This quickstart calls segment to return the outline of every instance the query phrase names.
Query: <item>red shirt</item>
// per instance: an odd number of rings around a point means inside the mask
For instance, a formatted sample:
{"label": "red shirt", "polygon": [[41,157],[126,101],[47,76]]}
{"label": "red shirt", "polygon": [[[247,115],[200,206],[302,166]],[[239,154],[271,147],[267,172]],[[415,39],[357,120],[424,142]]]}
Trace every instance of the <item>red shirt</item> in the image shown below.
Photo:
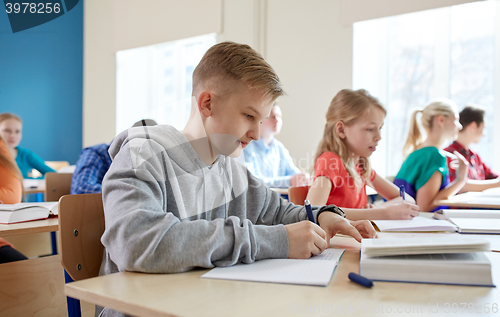
{"label": "red shirt", "polygon": [[[367,205],[366,184],[365,178],[361,177],[362,183],[362,187],[358,191],[354,183],[354,179],[350,176],[340,158],[337,154],[330,152],[325,152],[317,159],[315,170],[315,178],[322,176],[329,178],[331,180],[332,186],[327,202],[327,204],[333,204],[340,207],[351,208],[362,208]],[[370,181],[374,180],[376,176],[376,172],[371,169]]]}
{"label": "red shirt", "polygon": [[[481,180],[494,179],[498,177],[498,175],[490,170],[482,161],[478,154],[469,149],[470,150],[465,149],[461,144],[455,141],[444,150],[451,153],[456,151],[465,157],[469,163],[468,178],[475,180]],[[456,176],[456,170],[451,168],[450,164],[451,160],[448,156],[447,161],[449,170],[450,180],[451,182],[455,180]]]}

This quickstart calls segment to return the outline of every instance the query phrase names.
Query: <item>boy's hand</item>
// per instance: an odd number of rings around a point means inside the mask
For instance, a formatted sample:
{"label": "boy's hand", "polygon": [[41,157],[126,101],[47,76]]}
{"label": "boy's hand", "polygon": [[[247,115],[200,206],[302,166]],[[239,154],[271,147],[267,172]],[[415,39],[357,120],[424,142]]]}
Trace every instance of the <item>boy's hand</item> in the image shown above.
{"label": "boy's hand", "polygon": [[311,256],[319,254],[329,246],[326,240],[326,234],[324,230],[313,222],[305,220],[303,221],[285,226],[288,235],[289,251],[288,258],[295,259],[306,259],[311,257]]}
{"label": "boy's hand", "polygon": [[330,239],[338,233],[348,235],[354,237],[360,243],[362,238],[373,238],[377,237],[375,230],[371,224],[368,220],[351,221],[331,212],[324,212],[319,215],[318,222],[325,232],[326,232],[327,238],[326,240],[329,246]]}
{"label": "boy's hand", "polygon": [[385,215],[384,219],[393,220],[411,220],[415,217],[419,215],[419,206],[415,204],[407,203],[398,203],[400,204],[388,205],[385,209]]}

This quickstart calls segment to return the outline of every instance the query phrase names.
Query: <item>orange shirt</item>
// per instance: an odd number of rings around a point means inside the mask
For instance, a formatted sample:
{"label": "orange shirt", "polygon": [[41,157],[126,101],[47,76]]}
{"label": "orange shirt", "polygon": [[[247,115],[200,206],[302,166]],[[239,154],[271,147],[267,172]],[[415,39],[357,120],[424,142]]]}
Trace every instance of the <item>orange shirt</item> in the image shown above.
{"label": "orange shirt", "polygon": [[[22,196],[22,182],[17,178],[15,174],[2,165],[0,165],[0,200],[5,204],[13,204],[21,202]],[[13,164],[16,164],[4,142],[0,137],[0,154],[7,158],[11,158]]]}
{"label": "orange shirt", "polygon": [[[350,208],[362,208],[367,205],[366,184],[365,178],[361,177],[362,182],[362,186],[359,191],[357,189],[354,183],[354,179],[350,176],[340,158],[337,154],[330,152],[324,152],[318,159],[315,169],[315,178],[322,176],[329,178],[331,180],[332,186],[327,202],[327,204],[333,204],[339,207]],[[370,181],[374,180],[376,176],[375,172],[372,168],[370,176]]]}

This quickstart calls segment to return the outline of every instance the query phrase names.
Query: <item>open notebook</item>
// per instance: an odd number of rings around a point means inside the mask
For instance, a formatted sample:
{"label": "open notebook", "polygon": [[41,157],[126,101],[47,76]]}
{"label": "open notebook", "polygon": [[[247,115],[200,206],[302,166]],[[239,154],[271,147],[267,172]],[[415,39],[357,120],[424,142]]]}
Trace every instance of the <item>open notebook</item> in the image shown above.
{"label": "open notebook", "polygon": [[232,280],[273,283],[306,285],[317,286],[327,286],[345,250],[341,249],[326,249],[322,254],[304,260],[296,259],[269,259],[257,261],[251,264],[239,264],[229,267],[218,267],[213,269],[201,276],[201,278]]}
{"label": "open notebook", "polygon": [[403,231],[407,232],[430,231],[457,231],[456,226],[444,220],[438,220],[430,218],[420,216],[414,218],[411,220],[372,220],[381,232],[392,232]]}
{"label": "open notebook", "polygon": [[495,234],[500,234],[500,210],[483,210],[461,209],[443,209],[435,212],[434,217],[438,219],[446,219],[458,227],[458,231],[461,233]]}

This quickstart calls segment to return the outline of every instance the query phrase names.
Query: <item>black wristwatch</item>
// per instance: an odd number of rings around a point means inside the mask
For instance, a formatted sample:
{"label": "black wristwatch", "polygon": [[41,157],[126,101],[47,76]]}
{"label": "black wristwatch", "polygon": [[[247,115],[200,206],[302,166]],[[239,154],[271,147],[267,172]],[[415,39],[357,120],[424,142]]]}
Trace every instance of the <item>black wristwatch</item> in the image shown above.
{"label": "black wristwatch", "polygon": [[327,211],[328,212],[332,212],[344,218],[346,217],[345,212],[340,208],[339,207],[332,204],[333,205],[327,205],[320,208],[317,214],[316,219],[317,224],[319,225],[319,218],[320,214]]}

